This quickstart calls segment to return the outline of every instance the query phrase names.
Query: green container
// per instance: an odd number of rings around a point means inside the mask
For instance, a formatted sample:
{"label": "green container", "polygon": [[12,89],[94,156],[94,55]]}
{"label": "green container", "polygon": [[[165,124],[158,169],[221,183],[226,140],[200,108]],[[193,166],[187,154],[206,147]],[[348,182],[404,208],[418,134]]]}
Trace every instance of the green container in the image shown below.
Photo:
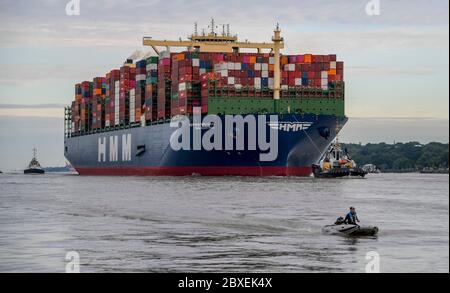
{"label": "green container", "polygon": [[243,97],[208,97],[208,114],[238,114],[242,115],[249,114],[263,114],[274,113],[285,114],[290,113],[305,114],[328,115],[334,115],[340,117],[345,116],[345,104],[344,99],[316,98],[287,98],[276,101],[271,98],[261,98],[257,97],[253,98]]}

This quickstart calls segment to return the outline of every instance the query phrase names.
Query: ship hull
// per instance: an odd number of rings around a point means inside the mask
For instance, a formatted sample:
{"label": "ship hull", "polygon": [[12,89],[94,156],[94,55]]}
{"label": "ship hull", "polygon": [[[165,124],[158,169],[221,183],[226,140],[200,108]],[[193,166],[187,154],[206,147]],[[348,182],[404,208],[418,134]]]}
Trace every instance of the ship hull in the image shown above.
{"label": "ship hull", "polygon": [[[273,160],[267,161],[261,160],[261,154],[268,152],[262,151],[258,146],[256,150],[203,150],[174,150],[171,146],[171,137],[175,130],[169,123],[97,133],[83,136],[65,138],[65,156],[80,175],[144,176],[189,176],[193,175],[210,176],[310,176],[312,172],[312,165],[318,161],[336,136],[337,132],[348,120],[344,117],[339,118],[329,115],[301,115],[287,114],[278,116],[278,124],[282,126],[277,134],[277,157]],[[130,156],[124,158],[120,151],[124,149],[124,143],[130,148]],[[112,145],[108,142],[113,143],[118,151],[117,156],[111,154]],[[225,140],[230,134],[224,132],[221,140]],[[269,133],[271,125],[267,123],[267,132]],[[296,125],[307,125],[308,127],[296,127]],[[130,139],[124,142],[121,138]],[[268,122],[270,117],[266,114]]]}

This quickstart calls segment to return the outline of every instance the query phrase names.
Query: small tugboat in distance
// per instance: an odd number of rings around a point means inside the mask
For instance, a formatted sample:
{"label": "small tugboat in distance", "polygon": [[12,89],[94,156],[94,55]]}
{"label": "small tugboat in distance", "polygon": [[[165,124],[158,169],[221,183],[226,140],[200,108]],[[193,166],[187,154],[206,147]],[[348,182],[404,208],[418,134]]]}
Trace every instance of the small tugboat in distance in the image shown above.
{"label": "small tugboat in distance", "polygon": [[364,178],[368,173],[368,172],[357,166],[355,161],[351,158],[347,151],[343,151],[340,143],[336,139],[336,142],[330,146],[330,147],[327,151],[318,165],[314,165],[312,166],[314,177],[319,178],[344,178],[342,177]]}
{"label": "small tugboat in distance", "polygon": [[37,160],[36,155],[37,151],[35,147],[33,150],[33,157],[27,169],[24,170],[24,174],[44,174],[45,172],[45,171]]}

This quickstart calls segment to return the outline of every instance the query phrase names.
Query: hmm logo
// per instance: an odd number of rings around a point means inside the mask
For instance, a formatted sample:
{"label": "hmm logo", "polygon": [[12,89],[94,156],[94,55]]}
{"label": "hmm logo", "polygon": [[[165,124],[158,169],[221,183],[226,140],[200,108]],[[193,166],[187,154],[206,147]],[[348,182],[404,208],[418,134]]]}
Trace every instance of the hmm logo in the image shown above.
{"label": "hmm logo", "polygon": [[65,12],[66,10],[66,15],[71,16],[79,16],[80,14],[80,0],[70,0],[66,5]]}
{"label": "hmm logo", "polygon": [[280,131],[289,132],[296,132],[306,130],[310,128],[313,123],[311,122],[269,122],[268,124],[272,129],[276,129]]}
{"label": "hmm logo", "polygon": [[98,138],[98,162],[107,162],[107,148],[109,151],[109,162],[118,162],[120,158],[122,162],[131,161],[132,138],[131,134],[123,134],[121,138],[121,158],[119,155],[119,136],[101,137]]}

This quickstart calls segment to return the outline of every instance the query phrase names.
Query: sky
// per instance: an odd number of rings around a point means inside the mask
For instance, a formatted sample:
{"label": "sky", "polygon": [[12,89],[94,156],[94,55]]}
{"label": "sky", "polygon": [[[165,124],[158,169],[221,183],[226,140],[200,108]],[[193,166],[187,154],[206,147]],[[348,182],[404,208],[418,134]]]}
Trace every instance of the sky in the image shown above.
{"label": "sky", "polygon": [[342,134],[342,141],[367,143],[371,142],[418,141],[424,143],[431,141],[448,142],[449,108],[449,2],[445,0],[379,0],[379,15],[368,15],[365,10],[369,0],[330,1],[326,0],[286,0],[277,1],[255,0],[238,1],[190,0],[146,0],[80,0],[80,15],[66,15],[66,6],[69,0],[0,0],[0,170],[20,169],[28,163],[32,148],[37,146],[43,165],[64,165],[62,145],[62,108],[73,99],[74,83],[102,75],[114,68],[118,68],[125,59],[137,50],[145,52],[150,49],[142,46],[142,37],[149,36],[159,39],[172,39],[185,38],[193,32],[193,23],[198,22],[200,28],[206,28],[211,17],[219,24],[231,24],[231,29],[240,39],[258,42],[270,41],[276,23],[280,24],[285,41],[284,54],[337,54],[345,63],[346,97],[346,113],[350,119]]}

